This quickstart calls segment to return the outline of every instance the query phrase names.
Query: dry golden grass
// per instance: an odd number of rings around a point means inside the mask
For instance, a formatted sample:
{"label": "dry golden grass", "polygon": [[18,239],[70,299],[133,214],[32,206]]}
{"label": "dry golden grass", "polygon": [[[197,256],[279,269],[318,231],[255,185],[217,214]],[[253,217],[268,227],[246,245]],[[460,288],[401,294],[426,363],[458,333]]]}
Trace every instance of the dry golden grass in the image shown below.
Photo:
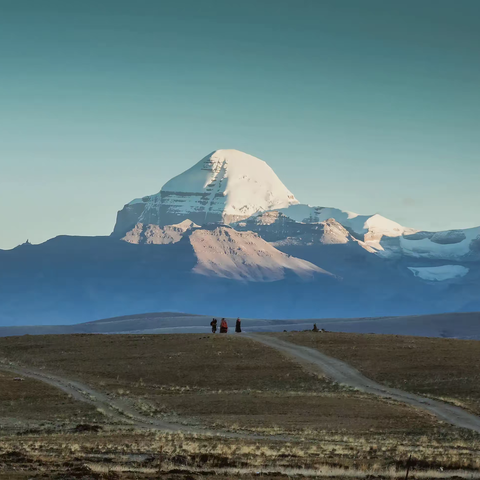
{"label": "dry golden grass", "polygon": [[225,478],[270,478],[274,476],[279,479],[308,477],[321,478],[403,478],[407,460],[412,454],[414,467],[410,478],[478,478],[480,444],[478,440],[453,434],[447,439],[432,440],[425,437],[408,438],[379,436],[361,437],[325,435],[323,442],[300,442],[296,444],[281,442],[253,441],[172,434],[168,435],[122,431],[92,435],[51,435],[46,443],[44,437],[28,436],[4,438],[0,443],[0,478],[15,478],[9,474],[24,475],[16,478],[32,478],[32,473],[49,478],[64,479],[81,478],[85,480],[103,478],[129,479],[164,478],[208,478],[221,475]]}

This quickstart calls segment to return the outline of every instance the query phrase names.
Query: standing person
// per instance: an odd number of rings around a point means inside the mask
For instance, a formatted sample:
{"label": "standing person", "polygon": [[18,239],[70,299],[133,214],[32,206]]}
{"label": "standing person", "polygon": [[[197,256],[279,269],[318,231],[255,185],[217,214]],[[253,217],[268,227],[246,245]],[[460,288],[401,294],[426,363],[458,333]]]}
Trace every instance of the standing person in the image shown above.
{"label": "standing person", "polygon": [[222,318],[222,320],[220,326],[220,333],[227,333],[228,331],[228,325],[225,319],[226,318]]}
{"label": "standing person", "polygon": [[316,323],[314,323],[313,328],[313,332],[317,332],[319,331]]}
{"label": "standing person", "polygon": [[242,332],[241,327],[241,322],[240,318],[237,318],[235,327],[235,331],[236,333],[240,333]]}
{"label": "standing person", "polygon": [[217,321],[214,317],[212,321],[210,324],[212,328],[212,333],[215,334],[217,330]]}

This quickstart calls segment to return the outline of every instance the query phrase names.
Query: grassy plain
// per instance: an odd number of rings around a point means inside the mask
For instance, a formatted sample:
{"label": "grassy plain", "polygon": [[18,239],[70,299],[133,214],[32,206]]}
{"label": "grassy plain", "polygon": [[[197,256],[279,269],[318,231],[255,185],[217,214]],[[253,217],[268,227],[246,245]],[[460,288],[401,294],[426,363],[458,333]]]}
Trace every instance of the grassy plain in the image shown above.
{"label": "grassy plain", "polygon": [[77,424],[88,423],[95,423],[103,420],[103,416],[92,407],[84,403],[74,401],[66,394],[57,389],[42,382],[23,377],[19,377],[12,373],[0,370],[0,425],[2,433],[11,432],[26,429],[35,429],[42,430],[60,427],[65,428],[74,428]]}
{"label": "grassy plain", "polygon": [[455,434],[443,439],[423,437],[401,439],[395,436],[383,435],[365,437],[325,434],[321,442],[274,442],[266,440],[231,439],[146,432],[105,430],[98,433],[74,434],[70,433],[42,436],[29,434],[0,438],[0,479],[22,478],[81,479],[85,480],[108,479],[152,479],[185,480],[213,478],[244,479],[256,478],[285,480],[295,478],[377,479],[404,478],[407,460],[412,454],[414,467],[409,478],[480,478],[479,441],[471,437],[463,438]]}
{"label": "grassy plain", "polygon": [[[416,409],[342,388],[320,376],[312,374],[274,350],[246,338],[192,334],[188,335],[90,335],[0,337],[0,362],[28,366],[88,384],[114,398],[128,399],[140,412],[193,426],[211,426],[239,434],[236,438],[195,434],[169,434],[119,423],[41,382],[31,380],[15,381],[11,374],[0,372],[0,479],[52,478],[57,479],[137,479],[158,478],[174,480],[222,478],[238,479],[340,478],[403,478],[407,458],[413,454],[416,466],[410,478],[443,478],[454,473],[460,478],[480,478],[480,436],[439,424],[433,417]],[[318,342],[321,334],[291,334],[290,342]],[[48,429],[38,427],[39,421],[48,424]]]}
{"label": "grassy plain", "polygon": [[312,374],[274,350],[249,339],[229,336],[188,334],[184,335],[91,335],[33,336],[0,338],[0,357],[80,380],[110,394],[131,399],[140,410],[156,415],[162,415],[185,422],[239,430],[286,433],[301,432],[310,436],[319,431],[364,433],[389,431],[402,434],[407,433],[422,434],[435,428],[437,421],[424,412],[402,405],[387,402],[350,390],[344,389],[322,377]]}
{"label": "grassy plain", "polygon": [[342,360],[354,366],[368,377],[386,385],[450,402],[480,415],[480,341],[389,335],[338,333],[293,332],[274,334],[283,340],[317,349],[326,354]]}

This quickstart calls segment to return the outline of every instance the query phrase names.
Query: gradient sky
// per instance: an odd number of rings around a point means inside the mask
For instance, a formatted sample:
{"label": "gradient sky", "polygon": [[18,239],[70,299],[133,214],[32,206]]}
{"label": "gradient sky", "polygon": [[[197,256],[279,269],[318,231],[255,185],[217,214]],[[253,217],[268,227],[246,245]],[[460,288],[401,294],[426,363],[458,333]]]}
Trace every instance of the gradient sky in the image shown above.
{"label": "gradient sky", "polygon": [[407,0],[399,1],[371,0],[101,0],[0,0],[0,248],[11,248],[29,238],[34,244],[60,234],[95,235],[111,233],[117,210],[133,198],[158,192],[165,182],[217,148],[237,148],[267,161],[298,199],[314,205],[333,206],[361,213],[379,213],[410,227],[434,230],[480,226],[480,1]]}

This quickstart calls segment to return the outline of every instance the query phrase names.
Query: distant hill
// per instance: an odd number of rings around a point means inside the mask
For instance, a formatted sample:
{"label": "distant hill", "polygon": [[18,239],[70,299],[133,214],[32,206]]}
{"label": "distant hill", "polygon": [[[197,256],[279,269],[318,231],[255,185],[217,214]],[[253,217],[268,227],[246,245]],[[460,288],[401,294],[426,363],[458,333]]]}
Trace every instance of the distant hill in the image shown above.
{"label": "distant hill", "polygon": [[[251,319],[242,319],[242,327],[244,331],[262,332],[310,330],[314,324],[328,331],[423,336],[450,338],[475,339],[480,339],[480,312],[474,313],[460,313],[396,317],[358,318],[344,319],[307,319],[285,320]],[[24,335],[67,334],[118,334],[122,333],[143,334],[196,333],[210,333],[210,316],[168,312],[158,312],[109,318],[91,322],[72,325],[38,326],[0,327],[0,337]],[[233,333],[235,318],[226,318],[231,328],[229,333]]]}

